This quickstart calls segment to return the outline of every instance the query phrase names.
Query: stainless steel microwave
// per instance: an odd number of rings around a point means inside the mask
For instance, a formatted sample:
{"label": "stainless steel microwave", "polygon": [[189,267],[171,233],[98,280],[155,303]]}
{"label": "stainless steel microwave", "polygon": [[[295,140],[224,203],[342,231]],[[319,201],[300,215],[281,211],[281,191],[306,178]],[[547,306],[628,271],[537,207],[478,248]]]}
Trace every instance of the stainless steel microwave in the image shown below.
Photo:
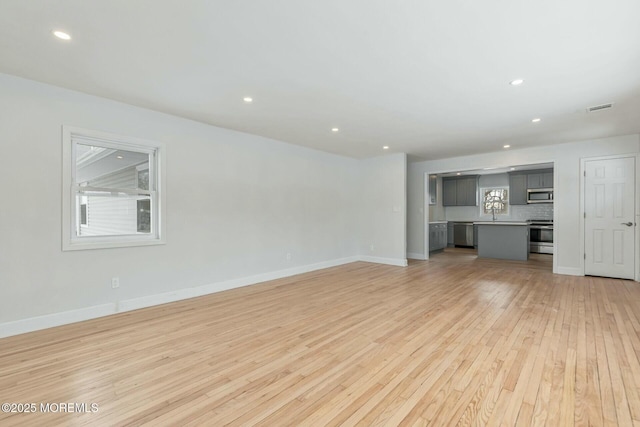
{"label": "stainless steel microwave", "polygon": [[531,204],[534,203],[553,203],[553,198],[554,200],[553,194],[554,192],[552,188],[545,188],[541,189],[527,189],[527,203]]}

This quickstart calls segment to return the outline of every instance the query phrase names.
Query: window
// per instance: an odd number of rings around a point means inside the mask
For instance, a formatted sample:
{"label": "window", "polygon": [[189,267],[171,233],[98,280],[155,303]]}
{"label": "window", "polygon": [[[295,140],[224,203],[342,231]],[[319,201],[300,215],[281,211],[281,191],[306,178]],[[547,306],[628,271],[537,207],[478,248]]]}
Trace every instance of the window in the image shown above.
{"label": "window", "polygon": [[63,163],[64,171],[63,214],[63,250],[90,249],[158,244],[164,243],[161,219],[163,207],[161,192],[162,173],[161,160],[161,145],[151,142],[93,131],[63,127]]}
{"label": "window", "polygon": [[508,190],[505,188],[487,188],[483,190],[483,200],[482,207],[484,215],[504,215],[508,214]]}

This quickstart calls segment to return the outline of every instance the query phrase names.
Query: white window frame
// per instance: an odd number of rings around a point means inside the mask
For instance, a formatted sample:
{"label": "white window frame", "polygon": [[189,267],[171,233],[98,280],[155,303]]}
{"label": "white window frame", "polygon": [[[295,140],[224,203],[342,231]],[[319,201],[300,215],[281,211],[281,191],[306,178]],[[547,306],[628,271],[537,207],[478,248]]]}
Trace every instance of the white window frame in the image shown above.
{"label": "white window frame", "polygon": [[[62,170],[63,183],[62,206],[62,251],[128,247],[165,244],[165,200],[163,186],[165,175],[165,149],[163,144],[132,137],[67,126],[62,126],[63,153]],[[76,200],[76,196],[79,186],[75,179],[76,162],[75,155],[75,145],[79,143],[84,144],[93,143],[97,146],[122,150],[149,153],[150,157],[149,171],[150,191],[142,190],[131,190],[130,194],[149,195],[151,199],[152,211],[152,232],[148,234],[135,234],[111,236],[78,236],[76,228],[77,218],[79,211]]]}

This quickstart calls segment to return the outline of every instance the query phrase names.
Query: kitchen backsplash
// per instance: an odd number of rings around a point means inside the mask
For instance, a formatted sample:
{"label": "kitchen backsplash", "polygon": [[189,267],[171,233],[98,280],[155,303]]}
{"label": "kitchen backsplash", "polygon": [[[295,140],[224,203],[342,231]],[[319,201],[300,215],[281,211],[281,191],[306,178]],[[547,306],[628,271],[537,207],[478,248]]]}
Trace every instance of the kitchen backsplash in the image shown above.
{"label": "kitchen backsplash", "polygon": [[521,205],[514,205],[509,207],[511,211],[511,218],[515,220],[541,219],[548,220],[553,220],[553,204],[549,203],[543,204]]}

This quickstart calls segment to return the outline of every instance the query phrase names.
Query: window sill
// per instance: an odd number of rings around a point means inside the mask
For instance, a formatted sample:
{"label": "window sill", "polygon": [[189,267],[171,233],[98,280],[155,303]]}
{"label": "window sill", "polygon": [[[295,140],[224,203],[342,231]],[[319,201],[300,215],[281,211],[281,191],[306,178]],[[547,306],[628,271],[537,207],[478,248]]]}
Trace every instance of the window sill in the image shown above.
{"label": "window sill", "polygon": [[143,246],[160,245],[166,244],[165,239],[146,239],[142,240],[138,239],[134,240],[129,239],[127,240],[113,240],[112,238],[108,240],[94,239],[83,241],[71,241],[63,242],[63,251],[87,250],[100,249],[106,249],[119,248]]}

